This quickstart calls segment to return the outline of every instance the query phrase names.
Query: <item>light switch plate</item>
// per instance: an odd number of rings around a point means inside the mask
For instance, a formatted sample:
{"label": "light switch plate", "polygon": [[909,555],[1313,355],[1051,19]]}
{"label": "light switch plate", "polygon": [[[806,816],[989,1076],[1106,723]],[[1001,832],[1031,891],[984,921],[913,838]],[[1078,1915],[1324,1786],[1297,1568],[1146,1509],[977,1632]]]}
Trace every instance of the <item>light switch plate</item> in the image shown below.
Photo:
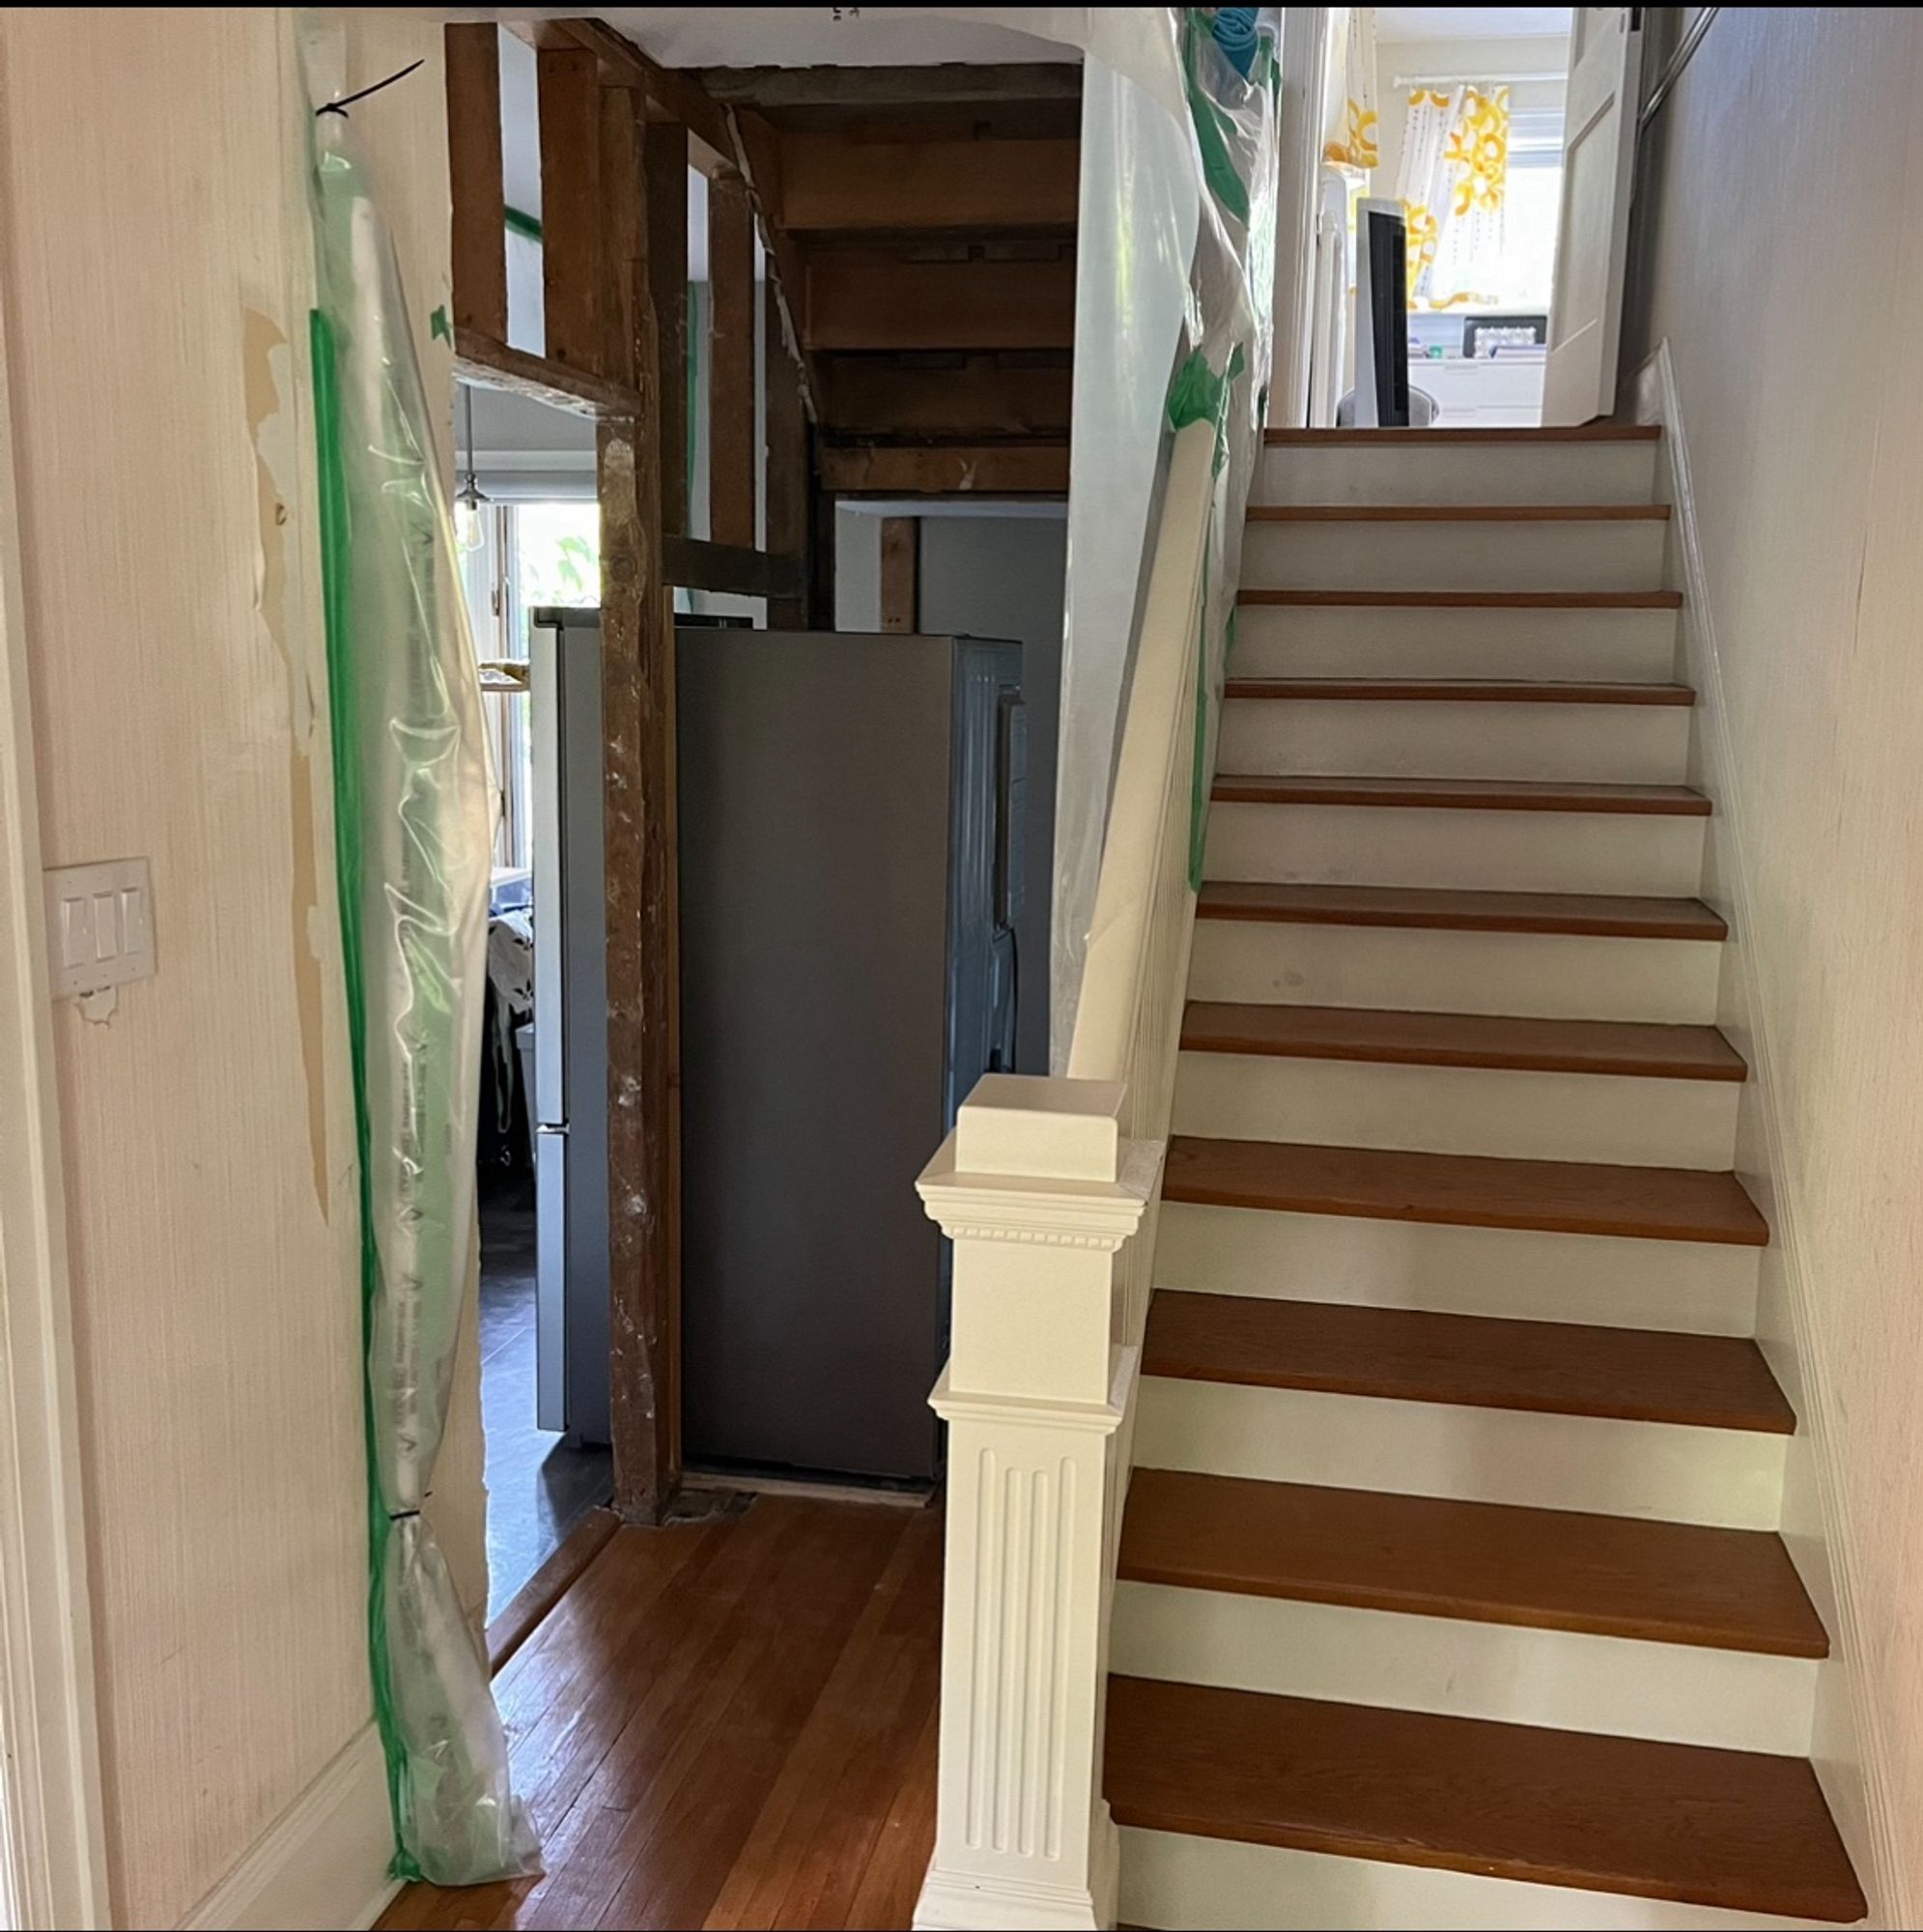
{"label": "light switch plate", "polygon": [[150,866],[145,857],[47,870],[44,875],[51,990],[55,997],[83,995],[154,976],[156,969]]}

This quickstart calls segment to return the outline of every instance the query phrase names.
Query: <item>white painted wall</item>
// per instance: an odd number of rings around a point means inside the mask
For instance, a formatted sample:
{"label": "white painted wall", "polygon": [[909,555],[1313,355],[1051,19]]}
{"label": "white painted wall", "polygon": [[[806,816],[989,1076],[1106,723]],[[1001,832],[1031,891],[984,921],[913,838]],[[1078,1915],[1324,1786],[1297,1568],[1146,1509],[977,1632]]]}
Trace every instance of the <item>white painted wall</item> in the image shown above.
{"label": "white painted wall", "polygon": [[[1906,10],[1722,10],[1644,138],[1625,379],[1665,342],[1687,452],[1699,553],[1689,649],[1717,682],[1698,758],[1726,764],[1712,834],[1711,894],[1738,914],[1723,984],[1723,1019],[1759,1063],[1737,1162],[1770,1212],[1777,1238],[1765,1257],[1760,1328],[1797,1406],[1811,1453],[1790,1481],[1785,1528],[1843,1644],[1855,1704],[1819,1712],[1818,1753],[1846,1801],[1859,1752],[1868,1805],[1853,1822],[1877,1867],[1882,1923],[1913,1924],[1923,1907],[1923,1522],[1915,1504],[1923,1463],[1923,442],[1899,350],[1923,296],[1923,250],[1913,213],[1923,187],[1923,128],[1913,107],[1923,73],[1923,22]],[[1861,165],[1863,128],[1889,130],[1875,167]]]}
{"label": "white painted wall", "polygon": [[[54,1014],[115,1922],[168,1926],[189,1913],[365,1730],[370,1706],[364,1626],[366,1550],[353,1129],[333,878],[329,763],[304,358],[312,270],[291,9],[77,10],[0,14],[0,226],[42,835],[47,865],[145,853],[153,863],[159,972],[98,1025],[64,1004]],[[355,112],[401,218],[420,330],[447,289],[445,149],[438,29],[384,11],[350,16],[350,86],[426,55],[422,72]],[[465,1596],[485,1595],[472,1352],[467,1393],[436,1492]],[[446,394],[447,351],[430,349],[430,382]]]}

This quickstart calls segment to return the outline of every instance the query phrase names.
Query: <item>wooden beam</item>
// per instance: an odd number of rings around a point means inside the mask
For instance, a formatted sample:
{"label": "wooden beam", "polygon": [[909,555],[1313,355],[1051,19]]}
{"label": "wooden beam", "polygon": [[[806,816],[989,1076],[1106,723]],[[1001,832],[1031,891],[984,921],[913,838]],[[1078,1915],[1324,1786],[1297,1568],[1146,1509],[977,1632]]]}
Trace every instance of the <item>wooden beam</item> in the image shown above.
{"label": "wooden beam", "polygon": [[880,622],[883,633],[913,634],[919,627],[919,574],[920,526],[918,517],[890,517],[882,520],[880,542]]}
{"label": "wooden beam", "polygon": [[1065,349],[1073,346],[1075,270],[1072,260],[905,261],[879,252],[815,252],[807,264],[806,341],[813,350],[873,350]]}
{"label": "wooden beam", "polygon": [[600,375],[604,346],[600,300],[603,275],[600,162],[600,113],[598,65],[592,53],[568,48],[537,52],[542,208],[545,352],[551,360]]}
{"label": "wooden beam", "polygon": [[777,218],[791,233],[931,230],[951,231],[1074,230],[1078,216],[1080,143],[1074,139],[920,141],[867,141],[837,133],[791,132],[780,135],[781,189]]}
{"label": "wooden beam", "polygon": [[1081,65],[1065,61],[1058,63],[882,67],[753,67],[702,69],[694,75],[707,97],[720,103],[750,102],[767,109],[824,106],[864,108],[1041,99],[1079,101],[1082,94]]}
{"label": "wooden beam", "polygon": [[444,30],[451,213],[451,301],[455,325],[504,341],[507,334],[507,287],[497,27],[486,24],[449,24]]}
{"label": "wooden beam", "polygon": [[688,129],[676,124],[649,121],[642,137],[645,244],[649,292],[654,315],[656,342],[658,434],[652,440],[662,529],[668,535],[684,535],[688,526],[689,415],[688,378]]}
{"label": "wooden beam", "polygon": [[630,1522],[658,1522],[680,1482],[680,1444],[671,1428],[677,1361],[672,1348],[670,1057],[667,886],[668,657],[675,639],[661,572],[654,465],[647,461],[636,423],[606,418],[599,428],[597,461],[601,529],[605,891],[607,915],[610,1363],[610,1406],[615,1508]]}
{"label": "wooden beam", "polygon": [[801,252],[777,216],[782,193],[779,137],[770,123],[750,109],[730,110],[742,170],[760,214],[770,285],[778,290],[783,330],[799,351],[806,411],[812,417],[819,418],[819,394],[812,360],[806,347],[803,314],[806,297],[806,270]]}
{"label": "wooden beam", "polygon": [[645,99],[649,119],[678,124],[688,129],[696,144],[694,162],[704,174],[734,161],[734,145],[725,111],[692,77],[657,63],[631,41],[599,18],[580,18],[553,23],[558,32],[599,58],[608,80],[639,90]]}
{"label": "wooden beam", "polygon": [[[808,548],[808,434],[803,396],[804,374],[784,339],[779,292],[772,282],[765,285],[763,363],[765,398],[766,550],[777,557],[806,558]],[[806,599],[801,594],[771,601],[767,618],[770,628],[801,628],[807,622]]]}
{"label": "wooden beam", "polygon": [[458,325],[455,331],[456,370],[462,380],[525,396],[552,408],[594,416],[608,415],[636,419],[641,416],[640,394],[636,386],[608,380],[509,346]]}
{"label": "wooden beam", "polygon": [[835,495],[904,496],[981,495],[1007,496],[1064,496],[1068,487],[1068,449],[1066,444],[1007,443],[1004,444],[916,446],[902,445],[826,446],[817,453],[822,487]]}
{"label": "wooden beam", "polygon": [[797,555],[777,555],[755,550],[669,536],[664,541],[665,581],[677,587],[772,599],[792,599],[800,594],[805,579],[803,560]]}
{"label": "wooden beam", "polygon": [[836,582],[838,526],[835,499],[819,477],[820,431],[810,432],[810,441],[817,458],[812,466],[816,477],[810,495],[810,542],[807,554],[808,578],[806,595],[809,628],[832,631],[837,628]]}
{"label": "wooden beam", "polygon": [[643,353],[652,355],[654,343],[644,222],[641,142],[643,126],[633,90],[604,86],[599,89],[602,270],[600,315],[603,333],[601,366],[609,379],[636,387],[641,375]]}
{"label": "wooden beam", "polygon": [[1068,433],[1073,376],[1066,356],[1051,363],[1010,366],[990,355],[954,355],[919,361],[853,355],[822,357],[818,368],[822,421],[839,435],[859,437],[1062,437]]}
{"label": "wooden beam", "polygon": [[747,183],[733,170],[722,170],[709,180],[709,319],[708,426],[711,540],[716,544],[752,550],[755,543],[757,468],[755,439],[754,214]]}

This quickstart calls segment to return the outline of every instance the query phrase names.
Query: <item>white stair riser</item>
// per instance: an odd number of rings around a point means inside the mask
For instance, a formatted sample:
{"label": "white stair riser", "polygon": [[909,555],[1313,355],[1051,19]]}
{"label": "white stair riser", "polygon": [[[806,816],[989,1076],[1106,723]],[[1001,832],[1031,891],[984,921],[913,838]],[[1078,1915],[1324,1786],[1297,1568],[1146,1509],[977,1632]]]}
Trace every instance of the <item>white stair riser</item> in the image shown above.
{"label": "white stair riser", "polygon": [[1726,1245],[1439,1225],[1164,1202],[1160,1209],[1152,1276],[1157,1288],[1597,1325],[1744,1336],[1754,1333],[1760,1250]]}
{"label": "white stair riser", "polygon": [[1244,587],[1320,590],[1646,591],[1663,587],[1667,523],[1639,520],[1594,522],[1249,522],[1245,531],[1240,578]]}
{"label": "white stair riser", "polygon": [[1806,1659],[1124,1581],[1117,1587],[1110,1668],[1127,1674],[1317,1699],[1720,1747],[1802,1756],[1809,1748],[1818,1662]]}
{"label": "white stair riser", "polygon": [[1550,1932],[1553,1927],[1585,1932],[1772,1932],[1818,1925],[1813,1921],[1535,1884],[1467,1873],[1125,1828],[1121,1834],[1121,1921],[1183,1932],[1193,1928],[1263,1927],[1282,1932],[1383,1932],[1383,1928],[1427,1928],[1427,1932]]}
{"label": "white stair riser", "polygon": [[1456,441],[1439,433],[1431,442],[1379,448],[1352,443],[1273,445],[1262,452],[1250,500],[1261,504],[1580,504],[1647,503],[1653,499],[1657,446],[1654,440],[1501,445]]}
{"label": "white stair riser", "polygon": [[1674,611],[1276,606],[1239,606],[1230,669],[1238,676],[1390,678],[1453,677],[1661,682],[1675,677],[1677,614]]}
{"label": "white stair riser", "polygon": [[1196,921],[1188,990],[1191,999],[1446,1011],[1517,1016],[1710,1024],[1716,1015],[1721,943],[1557,934],[1465,932],[1200,918]]}
{"label": "white stair riser", "polygon": [[1367,806],[1249,804],[1218,801],[1210,807],[1204,875],[1212,880],[1354,884],[1512,891],[1693,896],[1700,888],[1707,819],[1702,816]]}
{"label": "white stair riser", "polygon": [[1437,1067],[1247,1054],[1185,1052],[1178,1063],[1173,1130],[1187,1134],[1521,1158],[1728,1170],[1734,1160],[1739,1084],[1734,1083],[1467,1067]]}
{"label": "white stair riser", "polygon": [[1691,710],[1679,705],[1291,698],[1231,698],[1224,707],[1216,770],[1235,774],[1454,778],[1682,784],[1686,777]]}
{"label": "white stair riser", "polygon": [[1145,1376],[1133,1455],[1139,1466],[1758,1529],[1777,1527],[1786,1436],[1750,1432],[1248,1386]]}

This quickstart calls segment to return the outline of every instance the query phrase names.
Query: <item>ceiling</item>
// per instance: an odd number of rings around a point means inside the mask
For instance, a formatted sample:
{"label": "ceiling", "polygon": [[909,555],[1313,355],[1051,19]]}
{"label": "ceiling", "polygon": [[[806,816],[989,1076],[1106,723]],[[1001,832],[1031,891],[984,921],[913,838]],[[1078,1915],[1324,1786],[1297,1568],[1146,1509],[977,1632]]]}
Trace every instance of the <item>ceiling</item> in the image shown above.
{"label": "ceiling", "polygon": [[1537,8],[1376,8],[1377,41],[1402,44],[1431,41],[1567,37],[1570,30],[1573,9]]}
{"label": "ceiling", "polygon": [[954,15],[928,8],[709,7],[664,9],[602,9],[599,16],[668,67],[912,66],[1080,60],[1077,49],[997,23],[992,14],[1043,14],[1052,10],[955,10]]}

